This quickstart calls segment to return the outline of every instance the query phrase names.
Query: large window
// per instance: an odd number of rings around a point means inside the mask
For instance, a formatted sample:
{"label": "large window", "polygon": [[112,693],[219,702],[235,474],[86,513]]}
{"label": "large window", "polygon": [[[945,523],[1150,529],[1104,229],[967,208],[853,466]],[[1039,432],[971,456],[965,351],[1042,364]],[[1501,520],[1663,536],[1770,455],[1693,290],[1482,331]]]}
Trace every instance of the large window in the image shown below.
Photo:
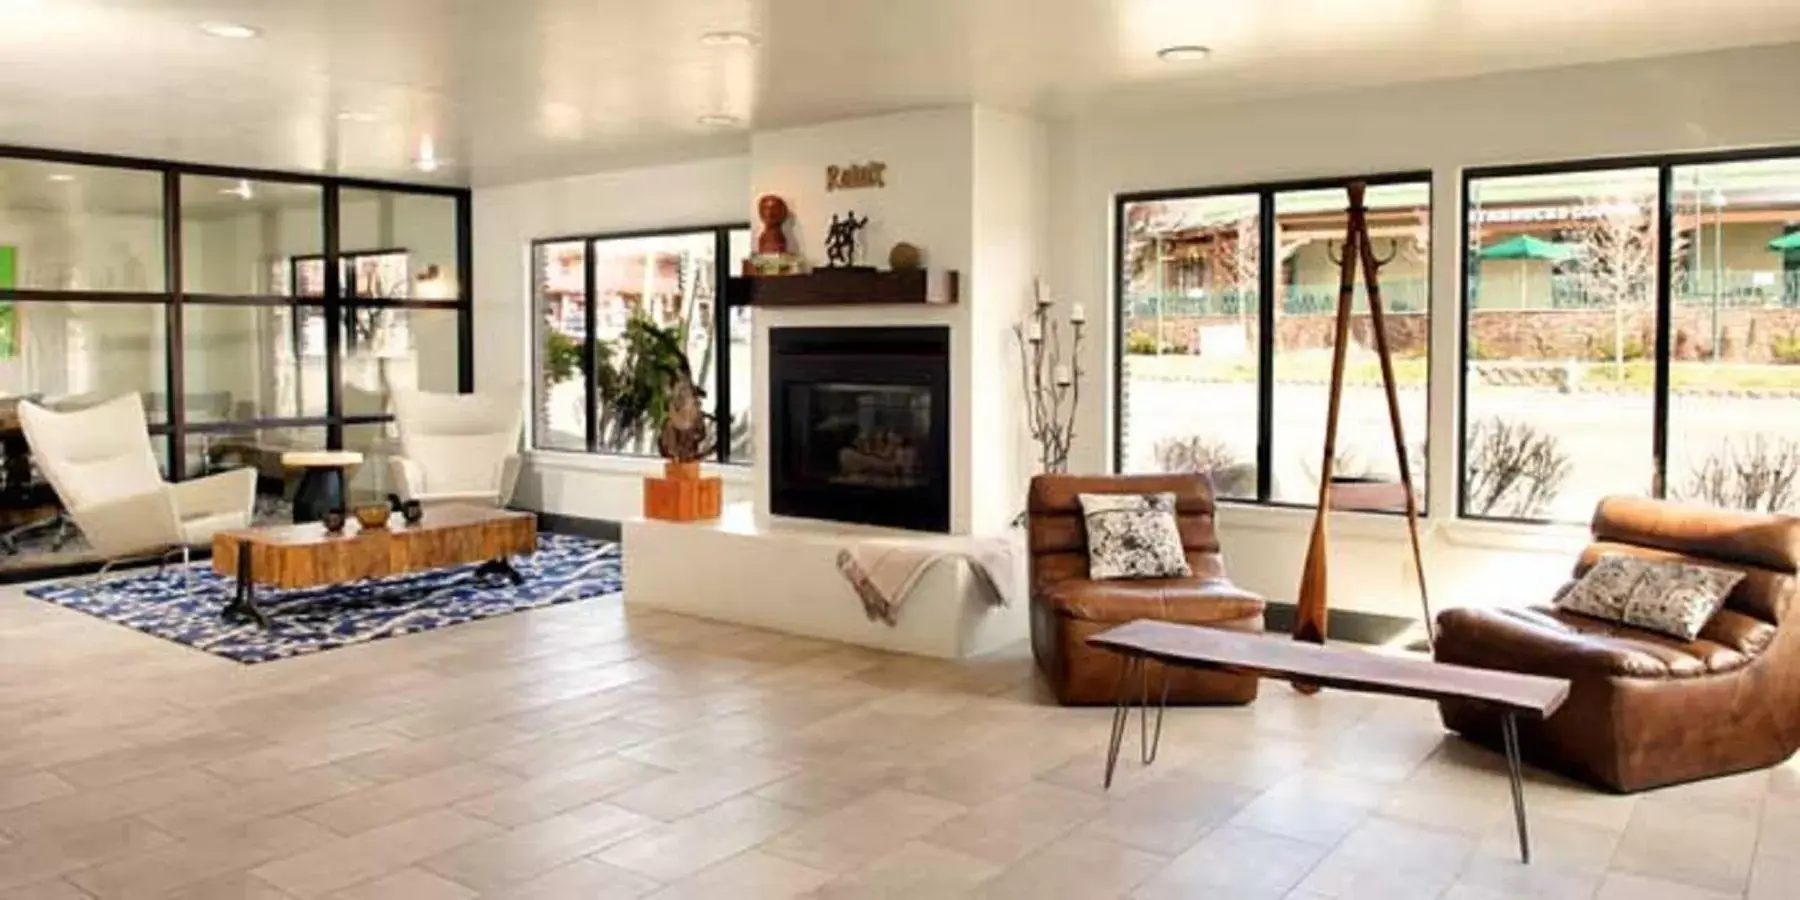
{"label": "large window", "polygon": [[39,151],[8,151],[0,163],[0,400],[21,398],[69,410],[129,392],[141,393],[167,474],[178,479],[236,465],[255,465],[272,491],[285,481],[278,457],[284,449],[351,446],[383,453],[391,415],[388,398],[394,388],[458,391],[470,385],[467,191]]}
{"label": "large window", "polygon": [[[1201,472],[1209,475],[1220,498],[1307,506],[1316,502],[1339,278],[1334,255],[1341,248],[1347,221],[1344,179],[1230,189],[1134,195],[1120,199],[1117,212],[1118,390],[1115,465],[1123,472]],[[1426,175],[1373,176],[1365,202],[1376,252],[1391,261],[1380,271],[1387,327],[1418,495],[1423,499],[1429,294],[1430,183]],[[1398,470],[1366,297],[1358,286],[1335,470],[1339,478],[1395,484]],[[1403,496],[1390,491],[1378,506],[1402,509]]]}
{"label": "large window", "polygon": [[654,390],[660,358],[653,330],[673,336],[686,356],[722,436],[716,455],[720,461],[749,461],[750,329],[747,309],[728,309],[722,299],[725,280],[748,251],[748,229],[738,225],[707,228],[539,241],[532,246],[535,362],[534,446],[540,449],[655,456],[657,451],[656,419],[661,409]]}
{"label": "large window", "polygon": [[1800,512],[1800,423],[1790,414],[1800,380],[1800,159],[1685,158],[1480,171],[1468,173],[1462,513],[1473,517],[1583,522],[1601,497],[1613,493],[1659,496],[1745,509]]}

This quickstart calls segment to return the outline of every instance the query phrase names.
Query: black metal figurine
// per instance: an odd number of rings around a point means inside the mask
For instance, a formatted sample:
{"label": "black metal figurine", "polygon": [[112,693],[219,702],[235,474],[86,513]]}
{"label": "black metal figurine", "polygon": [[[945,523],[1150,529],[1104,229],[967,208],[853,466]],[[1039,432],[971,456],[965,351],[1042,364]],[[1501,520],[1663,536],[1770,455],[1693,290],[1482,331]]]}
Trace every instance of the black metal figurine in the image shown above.
{"label": "black metal figurine", "polygon": [[834,213],[830,222],[826,243],[828,267],[849,267],[855,265],[857,254],[858,234],[868,223],[867,217],[858,218],[852,209],[842,220]]}

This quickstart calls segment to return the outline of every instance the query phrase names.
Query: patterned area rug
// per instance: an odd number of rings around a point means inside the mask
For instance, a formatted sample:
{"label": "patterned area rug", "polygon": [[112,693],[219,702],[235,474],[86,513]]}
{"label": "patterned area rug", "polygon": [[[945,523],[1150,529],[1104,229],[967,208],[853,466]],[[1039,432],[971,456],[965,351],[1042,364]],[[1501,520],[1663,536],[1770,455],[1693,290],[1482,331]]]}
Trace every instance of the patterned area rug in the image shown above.
{"label": "patterned area rug", "polygon": [[532,609],[615,593],[623,589],[618,545],[568,535],[540,534],[538,552],[514,563],[525,580],[516,586],[504,578],[475,578],[474,565],[323,588],[286,591],[258,588],[258,604],[274,622],[267,632],[250,622],[226,622],[220,613],[233,594],[234,582],[213,573],[209,562],[192,565],[192,593],[185,593],[181,566],[142,575],[62,582],[28,588],[28,595],[243,663],[260,663]]}

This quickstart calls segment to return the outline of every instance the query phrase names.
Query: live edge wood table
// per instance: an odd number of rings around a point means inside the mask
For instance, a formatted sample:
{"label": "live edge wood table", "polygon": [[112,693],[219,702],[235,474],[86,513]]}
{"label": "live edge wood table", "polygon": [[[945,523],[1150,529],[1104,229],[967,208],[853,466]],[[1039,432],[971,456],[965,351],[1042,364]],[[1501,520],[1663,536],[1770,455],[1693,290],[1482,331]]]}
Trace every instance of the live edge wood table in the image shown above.
{"label": "live edge wood table", "polygon": [[1105,772],[1105,786],[1110,788],[1128,718],[1134,675],[1139,694],[1141,759],[1146,765],[1154,761],[1167,699],[1167,679],[1163,681],[1154,737],[1149,734],[1148,717],[1151,689],[1146,660],[1154,660],[1166,666],[1227,671],[1357,692],[1405,696],[1428,700],[1457,699],[1488,703],[1503,711],[1503,736],[1522,862],[1530,861],[1517,724],[1517,716],[1548,717],[1566,700],[1571,684],[1563,679],[1473,668],[1332,645],[1323,646],[1277,637],[1140,619],[1089,637],[1088,644],[1123,655]]}
{"label": "live edge wood table", "polygon": [[256,604],[255,589],[259,583],[282,589],[315,587],[477,563],[476,577],[501,575],[519,584],[524,579],[509,562],[512,555],[528,555],[536,550],[536,517],[531,513],[462,505],[430,507],[422,521],[409,526],[396,514],[384,528],[365,529],[352,517],[339,534],[329,534],[321,523],[264,526],[221,532],[213,540],[213,568],[219,575],[236,579],[236,593],[223,612],[229,618],[249,617],[266,629],[271,621]]}

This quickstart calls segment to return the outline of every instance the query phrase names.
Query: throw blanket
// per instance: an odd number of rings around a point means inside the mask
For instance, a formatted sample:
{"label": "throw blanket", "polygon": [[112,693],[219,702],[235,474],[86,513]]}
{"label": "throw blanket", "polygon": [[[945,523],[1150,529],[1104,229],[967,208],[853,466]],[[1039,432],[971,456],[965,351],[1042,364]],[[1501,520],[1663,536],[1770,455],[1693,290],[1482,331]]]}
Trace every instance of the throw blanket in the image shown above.
{"label": "throw blanket", "polygon": [[901,607],[926,571],[945,558],[962,560],[981,584],[991,605],[1002,606],[1010,604],[1015,554],[1013,542],[1006,538],[957,538],[946,541],[874,538],[857,542],[837,555],[838,568],[858,595],[870,620],[894,625]]}

